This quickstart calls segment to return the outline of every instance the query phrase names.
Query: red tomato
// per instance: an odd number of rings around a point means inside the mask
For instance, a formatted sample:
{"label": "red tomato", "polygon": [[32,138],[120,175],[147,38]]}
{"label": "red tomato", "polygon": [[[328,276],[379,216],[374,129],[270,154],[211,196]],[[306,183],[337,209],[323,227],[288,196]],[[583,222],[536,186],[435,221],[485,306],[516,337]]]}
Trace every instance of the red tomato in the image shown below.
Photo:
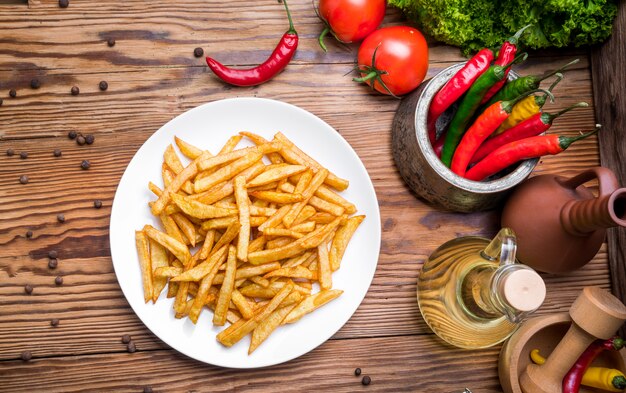
{"label": "red tomato", "polygon": [[[373,83],[376,90],[384,94],[403,95],[415,89],[423,81],[428,69],[428,48],[425,38],[417,29],[406,26],[394,26],[380,29],[369,35],[360,46],[358,53],[358,63],[362,78],[354,78],[360,82]],[[372,58],[376,49],[375,64],[372,64]],[[387,89],[380,82],[383,82]]]}
{"label": "red tomato", "polygon": [[319,41],[323,49],[326,50],[322,40],[328,32],[328,28],[339,41],[347,43],[362,40],[378,27],[384,18],[386,7],[386,0],[320,0],[319,7],[319,16],[327,23],[327,27],[322,34]]}

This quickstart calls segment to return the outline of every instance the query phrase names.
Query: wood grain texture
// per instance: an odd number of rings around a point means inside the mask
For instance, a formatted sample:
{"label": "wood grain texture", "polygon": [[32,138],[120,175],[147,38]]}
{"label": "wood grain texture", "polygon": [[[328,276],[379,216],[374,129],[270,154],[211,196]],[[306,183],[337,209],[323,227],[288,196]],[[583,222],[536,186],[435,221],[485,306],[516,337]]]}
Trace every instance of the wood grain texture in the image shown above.
{"label": "wood grain texture", "polygon": [[[620,1],[618,15],[614,23],[612,37],[602,46],[594,50],[591,55],[592,71],[594,86],[594,98],[597,104],[595,109],[598,122],[602,124],[607,132],[603,132],[599,137],[601,143],[600,154],[602,165],[613,170],[622,186],[626,186],[626,165],[623,160],[626,155],[626,145],[623,140],[626,133],[626,74],[620,64],[626,57],[626,5]],[[609,247],[609,267],[612,280],[612,290],[622,301],[626,301],[626,228],[620,227],[609,229],[607,235]],[[621,331],[622,336],[626,334],[626,326]]]}
{"label": "wood grain texture", "polygon": [[[389,130],[399,101],[372,94],[366,87],[353,84],[345,73],[352,69],[357,46],[339,46],[330,39],[328,55],[318,50],[316,38],[322,27],[308,1],[290,1],[301,42],[293,63],[272,82],[254,88],[234,88],[220,83],[192,53],[197,46],[228,64],[255,64],[264,60],[286,28],[283,8],[276,4],[243,0],[226,3],[199,1],[72,1],[68,9],[59,9],[57,0],[42,0],[23,5],[0,5],[0,153],[0,391],[139,391],[148,383],[158,391],[220,391],[323,390],[352,391],[362,388],[352,370],[359,366],[375,380],[369,388],[380,391],[462,391],[465,386],[480,392],[500,391],[496,372],[497,348],[473,353],[448,348],[430,334],[418,311],[415,295],[415,283],[422,263],[437,246],[455,236],[478,234],[489,237],[497,232],[499,213],[460,214],[441,211],[416,198],[402,182],[392,161]],[[254,371],[225,370],[204,365],[176,353],[150,333],[132,312],[118,286],[111,263],[108,237],[109,213],[117,183],[134,153],[153,132],[178,114],[206,102],[241,96],[257,96],[285,101],[311,111],[336,128],[358,153],[373,181],[380,204],[383,235],[378,267],[370,291],[352,319],[328,342],[302,358],[280,366]],[[589,58],[585,50],[539,51],[518,69],[523,74],[539,74],[565,63],[573,57],[582,58],[556,90],[558,101],[545,107],[551,112],[584,99],[592,106],[572,112],[555,122],[554,133],[572,134],[595,125]],[[566,276],[544,275],[549,290],[540,314],[566,310],[584,285],[611,286],[605,246],[590,264]],[[564,155],[543,158],[535,173],[556,173],[567,176],[599,163],[597,138],[591,138],[572,146]],[[462,59],[457,49],[431,42],[429,76]],[[96,135],[95,145],[81,147],[66,137],[69,130]],[[127,354],[119,338],[124,334],[132,334],[140,353]],[[59,251],[59,267],[53,271],[47,268],[48,251]],[[23,350],[31,350],[36,360],[26,364],[17,360]],[[402,23],[401,15],[390,9],[385,24]],[[88,159],[92,165],[88,172],[79,169],[81,160]],[[28,86],[35,76],[43,85],[35,91]],[[97,88],[102,79],[110,85],[105,93]],[[26,283],[35,286],[32,296],[24,293]],[[95,198],[103,200],[103,209],[93,209]],[[23,173],[31,178],[27,185],[18,183]],[[53,317],[62,321],[55,329],[48,323]],[[17,89],[17,99],[8,98],[8,89]],[[80,87],[79,96],[69,95],[73,85]],[[58,274],[65,279],[61,287],[53,283]],[[10,158],[3,154],[10,147],[18,153]],[[55,221],[60,212],[66,216],[65,224]],[[56,147],[63,151],[62,158],[51,155]],[[108,37],[117,40],[113,48],[106,46]],[[30,154],[25,161],[18,157],[21,150]],[[29,229],[35,234],[31,240],[24,236]]]}

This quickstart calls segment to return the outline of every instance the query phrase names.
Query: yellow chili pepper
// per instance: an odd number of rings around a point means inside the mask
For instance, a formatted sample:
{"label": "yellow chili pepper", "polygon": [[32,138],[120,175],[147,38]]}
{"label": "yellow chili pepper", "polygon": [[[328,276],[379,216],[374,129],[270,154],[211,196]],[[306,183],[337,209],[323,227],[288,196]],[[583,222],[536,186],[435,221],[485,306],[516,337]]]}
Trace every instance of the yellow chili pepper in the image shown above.
{"label": "yellow chili pepper", "polygon": [[[508,118],[503,122],[493,134],[493,135],[497,135],[540,112],[547,99],[548,95],[540,96],[535,96],[531,95],[521,100],[514,106],[512,111]],[[551,92],[554,87],[563,79],[563,75],[559,73],[556,73],[557,79],[547,90]]]}
{"label": "yellow chili pepper", "polygon": [[[589,367],[585,372],[582,379],[581,384],[585,386],[596,388],[613,392],[623,392],[626,387],[626,377],[620,370],[601,367]],[[533,349],[530,354],[531,360],[536,364],[541,365],[545,363],[545,359],[540,354],[538,349]]]}

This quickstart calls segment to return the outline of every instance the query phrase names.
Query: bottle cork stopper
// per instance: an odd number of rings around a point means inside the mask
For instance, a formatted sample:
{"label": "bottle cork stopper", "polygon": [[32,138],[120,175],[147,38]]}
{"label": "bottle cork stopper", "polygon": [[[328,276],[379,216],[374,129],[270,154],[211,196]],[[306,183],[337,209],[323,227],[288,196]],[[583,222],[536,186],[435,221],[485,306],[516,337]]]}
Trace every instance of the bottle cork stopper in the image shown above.
{"label": "bottle cork stopper", "polygon": [[514,308],[521,311],[531,311],[535,310],[541,306],[546,296],[546,289],[545,284],[539,274],[532,270],[528,270],[524,269],[511,272],[505,279],[503,285],[503,291],[506,301]]}

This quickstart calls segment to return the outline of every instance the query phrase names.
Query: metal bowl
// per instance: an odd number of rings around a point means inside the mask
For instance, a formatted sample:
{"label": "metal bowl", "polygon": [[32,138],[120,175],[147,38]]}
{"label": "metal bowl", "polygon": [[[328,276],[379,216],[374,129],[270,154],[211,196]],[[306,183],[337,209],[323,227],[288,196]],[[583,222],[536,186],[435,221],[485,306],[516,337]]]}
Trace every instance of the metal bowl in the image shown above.
{"label": "metal bowl", "polygon": [[[417,194],[428,201],[449,210],[461,212],[469,212],[493,209],[503,200],[512,189],[530,175],[539,159],[533,159],[524,161],[511,171],[497,178],[491,178],[479,182],[466,179],[455,174],[440,161],[430,143],[427,130],[427,115],[430,104],[435,94],[465,63],[459,63],[445,69],[431,79],[422,83],[419,88],[403,99],[394,118],[392,129],[392,151],[397,168],[407,185]],[[436,124],[439,132],[450,118],[455,108],[451,108],[443,114]],[[512,71],[508,75],[509,80],[517,79],[518,75]]]}

